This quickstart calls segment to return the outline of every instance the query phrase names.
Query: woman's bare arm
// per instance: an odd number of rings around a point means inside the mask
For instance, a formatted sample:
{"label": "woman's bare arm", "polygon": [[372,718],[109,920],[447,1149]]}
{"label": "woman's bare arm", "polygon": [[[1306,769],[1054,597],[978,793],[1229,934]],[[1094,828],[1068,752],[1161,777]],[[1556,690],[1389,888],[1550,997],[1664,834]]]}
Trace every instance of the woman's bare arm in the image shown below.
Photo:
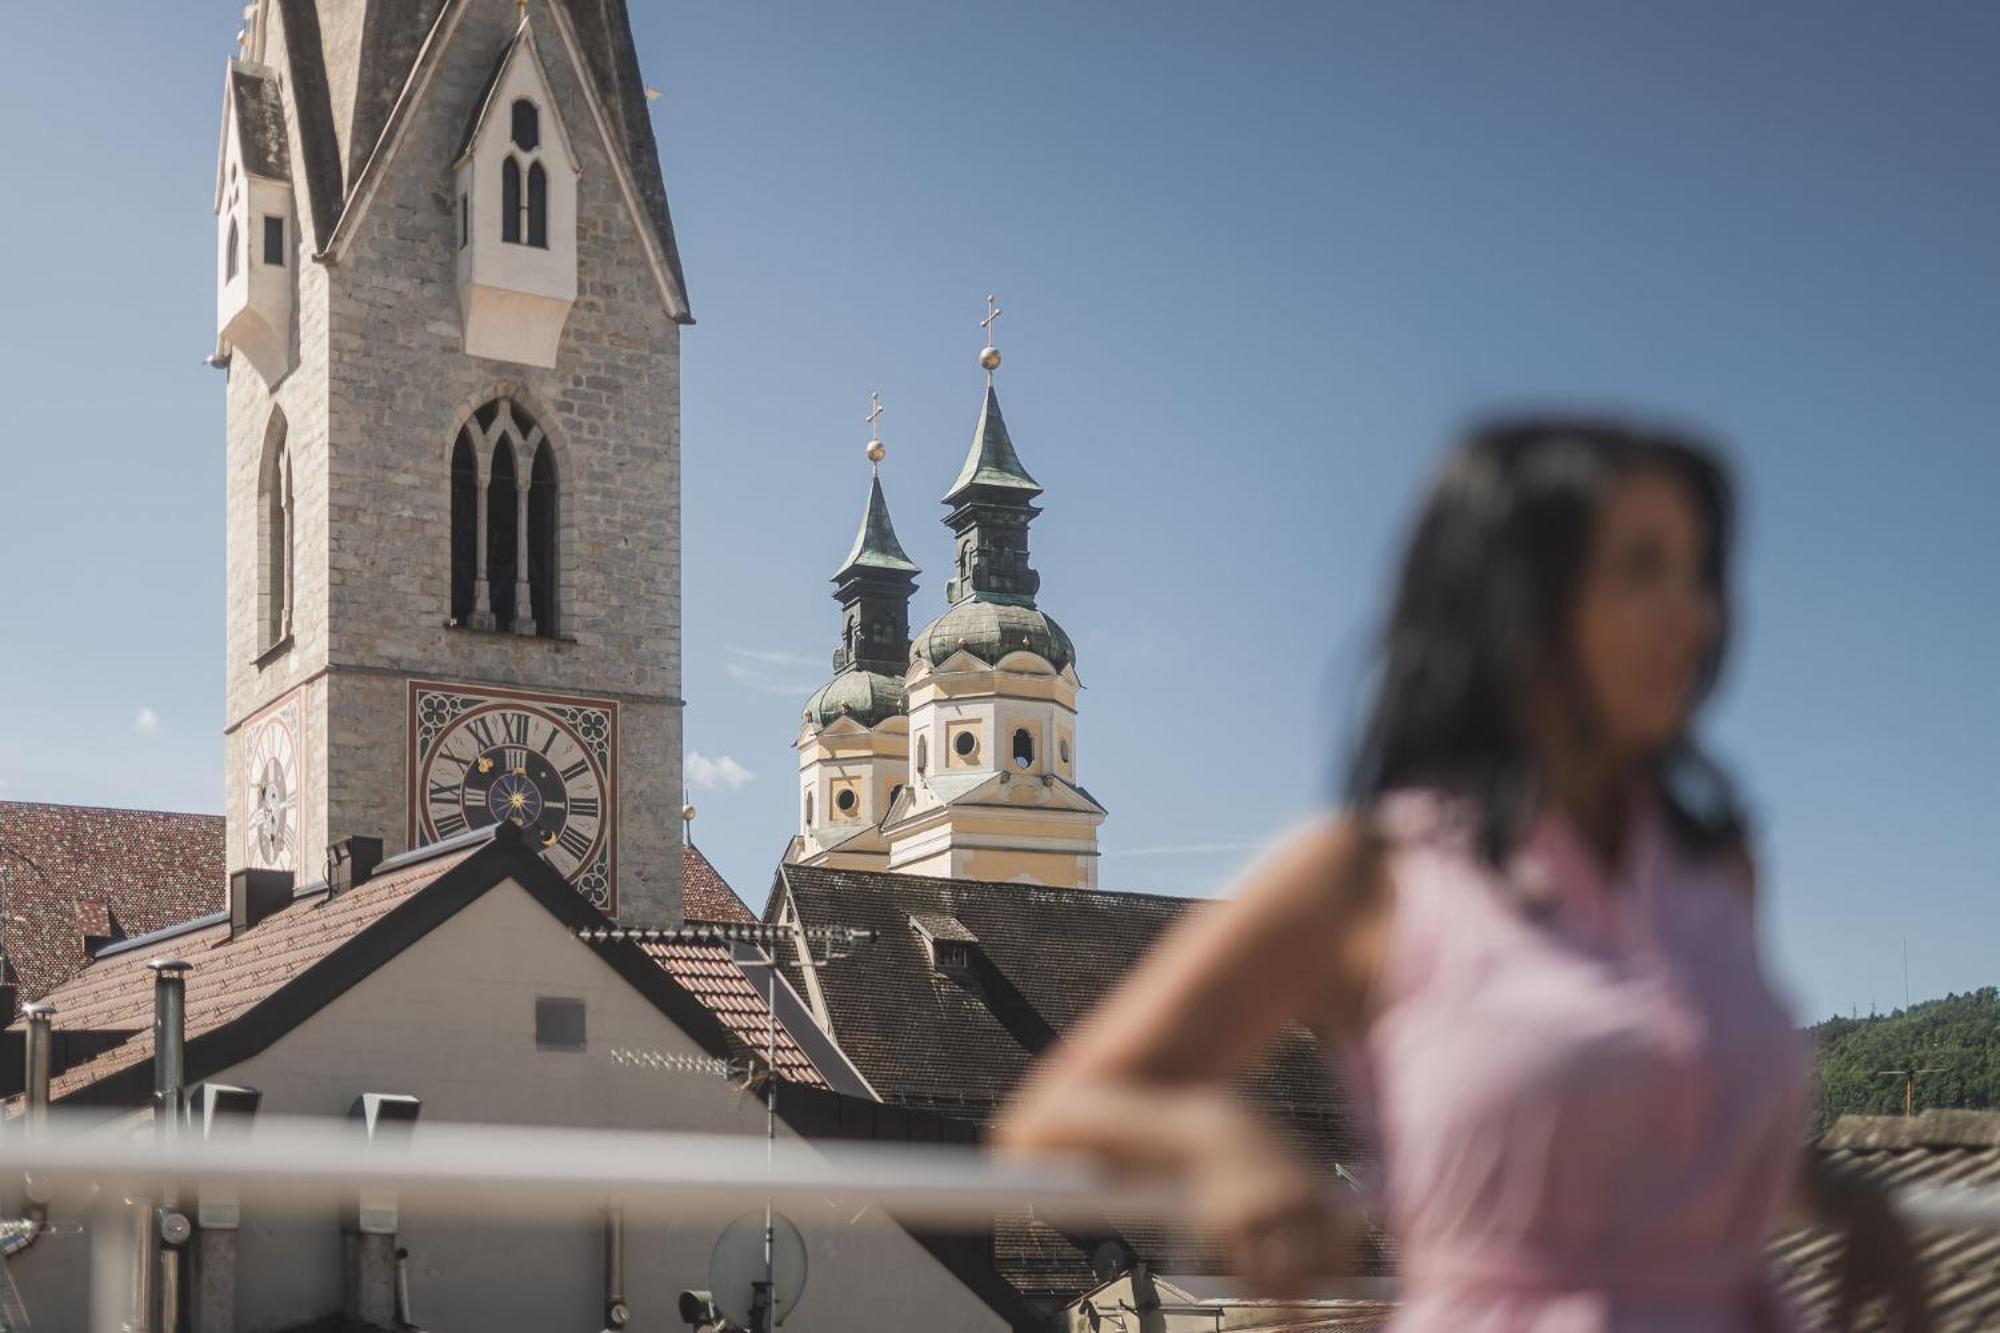
{"label": "woman's bare arm", "polygon": [[1084,1086],[1146,1093],[1157,1104],[1158,1092],[1169,1087],[1218,1086],[1250,1061],[1288,1020],[1299,1020],[1321,1031],[1354,1033],[1362,1026],[1367,993],[1376,971],[1387,910],[1382,851],[1376,839],[1351,822],[1328,817],[1297,833],[1255,866],[1232,899],[1193,910],[1172,928],[1141,966],[1049,1055],[1000,1126],[1000,1140],[1022,1146],[1116,1148],[1088,1125],[1110,1126],[1118,1117],[1085,1116],[1062,1133],[1055,1113]]}

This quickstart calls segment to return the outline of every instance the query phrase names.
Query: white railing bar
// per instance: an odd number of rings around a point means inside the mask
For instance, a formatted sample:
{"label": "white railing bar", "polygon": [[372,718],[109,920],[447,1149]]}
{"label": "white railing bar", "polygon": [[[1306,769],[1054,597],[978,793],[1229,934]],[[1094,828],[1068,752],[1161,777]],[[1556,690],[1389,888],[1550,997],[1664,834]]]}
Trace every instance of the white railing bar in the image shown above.
{"label": "white railing bar", "polygon": [[[539,1211],[559,1202],[594,1208],[614,1199],[630,1211],[657,1216],[732,1216],[768,1197],[780,1208],[879,1207],[911,1223],[986,1225],[996,1214],[1028,1212],[1047,1218],[1185,1221],[1189,1197],[1173,1182],[1110,1173],[1094,1164],[1068,1158],[1000,1159],[974,1147],[778,1140],[768,1163],[762,1135],[677,1133],[434,1122],[417,1124],[400,1145],[371,1144],[345,1119],[259,1115],[246,1136],[218,1141],[184,1135],[163,1142],[131,1121],[52,1113],[46,1134],[29,1138],[14,1124],[0,1141],[0,1174],[33,1173],[58,1193],[145,1193],[155,1184],[231,1184],[248,1199],[312,1206],[351,1201],[360,1188],[393,1189],[404,1202],[484,1214]],[[1897,1192],[1897,1206],[1916,1226],[2000,1231],[2000,1187],[1914,1186]]]}

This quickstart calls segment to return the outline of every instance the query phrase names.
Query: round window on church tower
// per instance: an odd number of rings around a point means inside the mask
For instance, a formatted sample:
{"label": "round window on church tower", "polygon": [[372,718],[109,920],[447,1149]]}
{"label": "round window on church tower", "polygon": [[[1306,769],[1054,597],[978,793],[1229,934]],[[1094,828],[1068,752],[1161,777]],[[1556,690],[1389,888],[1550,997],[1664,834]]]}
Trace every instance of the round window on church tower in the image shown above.
{"label": "round window on church tower", "polygon": [[856,792],[850,788],[843,788],[836,793],[835,800],[836,806],[843,815],[852,814],[858,802]]}
{"label": "round window on church tower", "polygon": [[1058,747],[1060,761],[1066,765],[1070,763],[1071,759],[1070,743],[1066,737],[1060,739]]}
{"label": "round window on church tower", "polygon": [[974,733],[969,729],[958,732],[953,740],[953,748],[958,755],[963,758],[970,758],[975,752],[977,748],[977,739]]}

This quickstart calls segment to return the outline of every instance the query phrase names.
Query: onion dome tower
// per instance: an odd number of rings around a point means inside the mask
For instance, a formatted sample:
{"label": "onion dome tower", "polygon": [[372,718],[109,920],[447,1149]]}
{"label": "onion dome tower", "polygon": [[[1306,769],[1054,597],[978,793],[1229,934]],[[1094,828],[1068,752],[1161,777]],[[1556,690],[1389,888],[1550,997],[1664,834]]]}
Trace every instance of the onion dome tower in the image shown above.
{"label": "onion dome tower", "polygon": [[887,867],[887,845],[880,827],[907,778],[908,724],[903,698],[903,675],[909,651],[909,604],[920,568],[905,553],[892,525],[879,474],[885,451],[879,436],[880,397],[871,394],[869,458],[873,471],[866,507],[853,546],[832,579],[843,616],[842,639],[832,658],[835,675],[807,701],[797,741],[800,782],[800,826],[787,859],[797,863],[879,871]]}
{"label": "onion dome tower", "polygon": [[889,868],[907,873],[1080,887],[1096,886],[1097,829],[1107,813],[1076,781],[1076,653],[1068,634],[1036,604],[1041,578],[1031,565],[1028,534],[1042,489],[1024,467],[1009,435],[992,381],[1001,357],[992,340],[992,325],[1001,313],[989,295],[981,364],[987,373],[985,395],[965,463],[942,501],[950,508],[944,523],[956,534],[954,573],[947,586],[948,610],[913,636],[905,685],[911,755],[910,784],[889,815]]}

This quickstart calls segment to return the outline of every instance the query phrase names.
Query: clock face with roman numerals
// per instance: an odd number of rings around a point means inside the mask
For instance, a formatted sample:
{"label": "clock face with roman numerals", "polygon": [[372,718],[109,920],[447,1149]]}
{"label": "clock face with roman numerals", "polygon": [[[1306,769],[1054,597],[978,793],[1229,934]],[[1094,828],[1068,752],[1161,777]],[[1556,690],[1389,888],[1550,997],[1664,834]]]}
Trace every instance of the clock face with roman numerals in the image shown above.
{"label": "clock face with roman numerals", "polygon": [[427,843],[505,820],[519,826],[550,863],[598,907],[613,909],[616,703],[511,692],[473,693],[412,684],[413,760],[412,822],[414,840]]}

